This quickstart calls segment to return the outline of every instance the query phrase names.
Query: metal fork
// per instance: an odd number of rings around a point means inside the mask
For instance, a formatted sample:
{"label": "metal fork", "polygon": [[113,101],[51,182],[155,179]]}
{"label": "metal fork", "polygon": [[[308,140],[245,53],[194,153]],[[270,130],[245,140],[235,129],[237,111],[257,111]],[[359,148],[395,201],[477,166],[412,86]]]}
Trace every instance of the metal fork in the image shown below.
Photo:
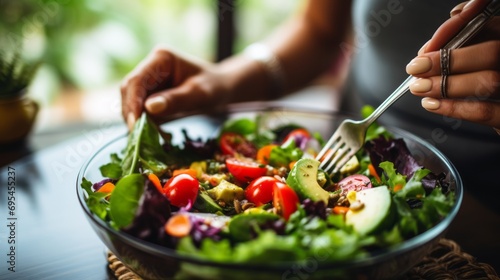
{"label": "metal fork", "polygon": [[[369,126],[387,109],[405,93],[409,88],[410,83],[417,79],[410,75],[375,111],[366,118],[362,120],[355,120],[347,119],[343,121],[316,157],[316,160],[321,162],[319,167],[325,171],[333,175],[339,171],[357,151],[363,147],[365,141],[366,131]],[[500,0],[493,0],[486,6],[484,10],[463,27],[461,31],[446,44],[442,49],[455,49],[460,47],[477,33],[487,22],[491,18],[500,10]]]}

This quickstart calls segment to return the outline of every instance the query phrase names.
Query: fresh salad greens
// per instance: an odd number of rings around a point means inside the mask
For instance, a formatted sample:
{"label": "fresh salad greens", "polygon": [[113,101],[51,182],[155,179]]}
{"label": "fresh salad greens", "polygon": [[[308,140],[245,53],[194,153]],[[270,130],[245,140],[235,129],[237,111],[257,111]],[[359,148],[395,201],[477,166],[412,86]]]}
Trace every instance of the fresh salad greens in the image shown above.
{"label": "fresh salad greens", "polygon": [[[324,142],[319,134],[293,123],[270,129],[260,128],[258,119],[241,118],[227,121],[214,139],[191,139],[184,130],[184,143],[175,146],[170,140],[172,135],[159,130],[144,114],[137,122],[122,153],[110,155],[110,162],[100,167],[103,180],[93,183],[84,178],[81,187],[86,191],[86,202],[91,212],[114,228],[145,240],[171,248],[182,254],[220,262],[265,263],[271,261],[296,261],[320,254],[325,261],[339,261],[359,258],[401,243],[431,228],[450,212],[455,202],[455,196],[443,174],[436,174],[422,166],[413,158],[403,139],[396,139],[382,126],[375,124],[368,131],[365,146],[336,174],[330,175],[318,168],[319,164],[315,157]],[[363,112],[368,115],[371,109],[366,107]]]}

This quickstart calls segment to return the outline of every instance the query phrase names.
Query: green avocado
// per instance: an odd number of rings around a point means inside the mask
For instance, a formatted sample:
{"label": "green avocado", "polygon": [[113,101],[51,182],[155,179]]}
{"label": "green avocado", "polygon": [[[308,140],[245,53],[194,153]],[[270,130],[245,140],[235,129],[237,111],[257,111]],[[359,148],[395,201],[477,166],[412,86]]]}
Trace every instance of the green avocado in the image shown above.
{"label": "green avocado", "polygon": [[[352,225],[355,230],[362,235],[366,235],[381,230],[391,221],[392,213],[391,209],[392,205],[392,200],[390,192],[387,186],[378,187],[367,189],[357,192],[349,192],[347,196],[351,203],[351,207],[347,212],[345,218],[345,224]],[[359,207],[353,207],[355,202]]]}
{"label": "green avocado", "polygon": [[223,201],[227,204],[233,203],[235,199],[241,200],[244,199],[244,191],[241,187],[223,179],[217,186],[207,191],[208,195],[216,201]]}
{"label": "green avocado", "polygon": [[205,190],[200,189],[198,193],[198,195],[193,206],[196,209],[201,212],[206,213],[223,213],[223,209],[211,198]]}
{"label": "green avocado", "polygon": [[329,197],[329,193],[320,186],[317,180],[318,173],[318,169],[320,162],[314,159],[310,158],[303,158],[298,160],[290,172],[286,180],[287,185],[294,189],[295,191],[302,200],[308,198],[314,201],[323,201],[328,205]]}

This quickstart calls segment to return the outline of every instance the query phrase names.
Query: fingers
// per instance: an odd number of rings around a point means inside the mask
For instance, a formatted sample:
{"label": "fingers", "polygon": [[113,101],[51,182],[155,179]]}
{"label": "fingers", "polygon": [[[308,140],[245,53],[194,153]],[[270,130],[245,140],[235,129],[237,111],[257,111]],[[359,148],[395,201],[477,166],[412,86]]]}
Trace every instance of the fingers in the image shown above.
{"label": "fingers", "polygon": [[477,123],[489,126],[496,128],[500,128],[500,102],[492,102],[476,100],[466,100],[444,99],[436,99],[427,97],[422,99],[422,107],[431,112],[443,115],[447,117],[471,121]]}
{"label": "fingers", "polygon": [[143,111],[143,104],[148,94],[162,85],[166,85],[167,84],[172,73],[172,66],[171,57],[166,53],[157,50],[153,51],[130,73],[123,80],[120,88],[122,101],[122,114],[127,123],[130,129],[137,119]]}
{"label": "fingers", "polygon": [[[453,75],[447,77],[446,87],[447,99],[462,99],[471,98],[495,100],[500,100],[500,78],[498,72],[490,71],[481,71],[467,74]],[[440,75],[428,78],[420,78],[418,79],[410,85],[410,90],[415,96],[426,97],[441,98],[441,83],[442,81]]]}
{"label": "fingers", "polygon": [[422,107],[431,112],[452,118],[456,118],[490,126],[500,129],[500,77],[500,17],[495,17],[471,40],[461,48],[452,50],[449,57],[449,71],[447,76],[441,76],[441,58],[446,66],[446,52],[440,53],[440,49],[491,1],[487,0],[475,0],[458,4],[450,13],[450,19],[441,25],[430,40],[419,50],[418,56],[407,65],[407,73],[418,78],[410,86],[410,90],[414,95],[422,97]]}
{"label": "fingers", "polygon": [[442,47],[455,35],[473,18],[491,1],[489,0],[472,0],[463,6],[461,10],[455,10],[454,15],[440,26],[436,31],[431,39],[425,46],[426,47],[421,50],[423,53],[438,50]]}
{"label": "fingers", "polygon": [[146,97],[146,92],[143,86],[130,85],[132,86],[122,87],[121,90],[122,110],[122,114],[128,126],[129,130],[131,130],[142,111],[142,105],[143,101]]}
{"label": "fingers", "polygon": [[464,1],[466,2],[463,2],[454,7],[450,12],[450,17],[452,17],[461,13],[464,7],[468,4],[469,4],[469,1]]}
{"label": "fingers", "polygon": [[189,59],[165,48],[159,47],[151,52],[134,70],[125,77],[121,85],[122,109],[123,116],[130,128],[143,111],[146,98],[153,93],[182,84],[186,79],[201,71],[201,63]]}
{"label": "fingers", "polygon": [[[500,70],[500,41],[489,41],[483,43],[458,49],[452,50],[451,49],[450,70],[452,74],[459,74],[483,70]],[[441,74],[440,55],[440,51],[434,51],[417,56],[407,65],[406,70],[408,74],[418,77],[427,77],[436,76]]]}
{"label": "fingers", "polygon": [[228,103],[229,94],[225,94],[228,90],[221,84],[215,83],[212,81],[221,81],[223,77],[217,76],[217,74],[207,71],[202,74],[193,76],[179,86],[164,90],[153,94],[148,97],[145,102],[145,109],[154,120],[158,122],[162,122],[176,118],[183,115],[189,115],[194,113],[209,112],[223,106]]}
{"label": "fingers", "polygon": [[[472,96],[480,96],[484,98],[496,99],[500,99],[500,41],[491,41],[451,51],[450,68],[450,75],[447,77],[446,90],[448,98],[466,98]],[[424,54],[416,58],[409,63],[407,67],[408,74],[420,78],[410,85],[410,91],[416,96],[440,98],[441,94],[441,76],[440,53],[436,51]]]}

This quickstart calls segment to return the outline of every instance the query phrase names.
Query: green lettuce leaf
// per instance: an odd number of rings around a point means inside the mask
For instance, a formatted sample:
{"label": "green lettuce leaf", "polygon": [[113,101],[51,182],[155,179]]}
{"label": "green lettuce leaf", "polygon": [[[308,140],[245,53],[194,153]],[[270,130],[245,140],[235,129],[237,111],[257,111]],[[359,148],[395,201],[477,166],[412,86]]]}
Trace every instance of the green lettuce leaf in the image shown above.
{"label": "green lettuce leaf", "polygon": [[117,182],[113,191],[110,197],[110,215],[114,225],[118,228],[122,228],[131,224],[135,216],[136,211],[138,207],[140,199],[144,191],[145,179],[142,174],[135,173],[127,175],[122,178]]}
{"label": "green lettuce leaf", "polygon": [[167,165],[165,164],[166,154],[161,145],[160,140],[160,135],[154,123],[143,113],[140,119],[136,123],[133,130],[129,136],[127,146],[125,150],[124,157],[121,163],[122,172],[122,176],[143,172],[144,173],[153,173],[160,176],[166,171]]}
{"label": "green lettuce leaf", "polygon": [[82,180],[81,186],[87,194],[86,204],[89,208],[89,210],[100,218],[104,220],[106,219],[108,211],[109,203],[105,198],[107,194],[102,192],[94,192],[92,189],[92,183],[84,177]]}

